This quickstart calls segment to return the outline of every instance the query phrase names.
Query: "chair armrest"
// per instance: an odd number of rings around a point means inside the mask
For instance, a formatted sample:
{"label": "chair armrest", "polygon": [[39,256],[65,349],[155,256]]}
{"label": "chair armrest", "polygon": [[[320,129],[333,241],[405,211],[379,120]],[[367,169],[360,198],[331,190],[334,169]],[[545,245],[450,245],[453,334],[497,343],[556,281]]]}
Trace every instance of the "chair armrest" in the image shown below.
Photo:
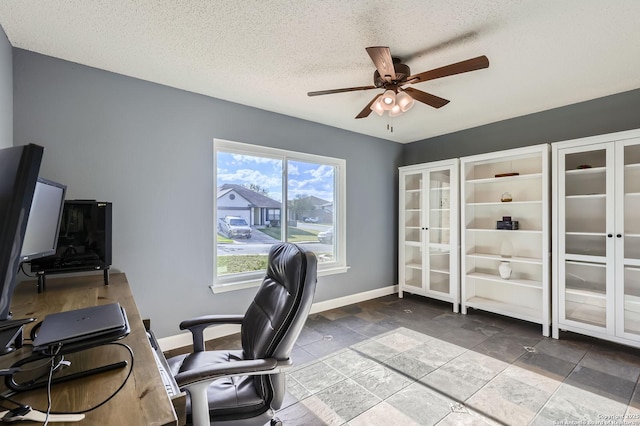
{"label": "chair armrest", "polygon": [[188,329],[192,334],[193,346],[195,352],[199,352],[204,351],[204,341],[203,330],[212,325],[229,324],[242,324],[244,317],[243,315],[206,315],[182,321],[179,326],[181,330]]}
{"label": "chair armrest", "polygon": [[176,382],[180,388],[204,382],[211,382],[222,377],[269,374],[277,373],[291,366],[292,364],[291,360],[278,361],[274,358],[266,358],[268,359],[245,360],[221,363],[194,369],[179,373],[175,377]]}
{"label": "chair armrest", "polygon": [[222,365],[217,364],[187,371],[179,373],[174,377],[181,390],[188,390],[190,395],[193,421],[193,426],[208,426],[210,423],[209,412],[209,405],[207,397],[207,390],[211,382],[219,378],[242,375],[249,375],[272,374],[279,373],[292,366],[292,362],[290,359],[279,361],[273,358],[268,359],[248,360],[229,362]]}

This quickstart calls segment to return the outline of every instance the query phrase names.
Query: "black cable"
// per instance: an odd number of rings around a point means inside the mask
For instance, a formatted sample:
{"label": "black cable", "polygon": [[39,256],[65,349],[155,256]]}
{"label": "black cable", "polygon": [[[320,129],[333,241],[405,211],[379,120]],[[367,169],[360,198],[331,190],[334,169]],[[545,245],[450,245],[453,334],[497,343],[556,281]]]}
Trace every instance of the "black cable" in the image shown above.
{"label": "black cable", "polygon": [[126,384],[128,380],[132,373],[134,365],[134,354],[132,349],[127,345],[122,343],[116,342],[112,342],[108,345],[116,345],[124,347],[129,352],[130,356],[131,366],[127,375],[121,385],[106,399],[97,405],[93,407],[83,410],[75,412],[51,412],[51,414],[84,414],[94,410],[102,406],[108,402],[115,397]]}
{"label": "black cable", "polygon": [[36,275],[31,275],[25,271],[24,267],[24,263],[21,263],[19,268],[22,273],[26,276],[31,278],[35,278],[37,277],[37,273]]}
{"label": "black cable", "polygon": [[[129,370],[124,380],[121,384],[111,395],[101,402],[95,406],[87,409],[75,412],[71,412],[67,411],[63,412],[58,412],[52,411],[48,414],[84,414],[94,410],[102,406],[108,402],[116,396],[122,389],[126,384],[132,373],[134,365],[134,354],[132,349],[127,345],[122,343],[116,342],[111,342],[106,345],[116,345],[124,347],[129,353],[131,365]],[[0,398],[10,402],[18,406],[24,406],[24,404],[12,399],[7,396],[0,394]],[[50,358],[52,359],[56,356],[55,354]],[[62,357],[58,364],[63,361]],[[35,410],[37,408],[31,407]]]}

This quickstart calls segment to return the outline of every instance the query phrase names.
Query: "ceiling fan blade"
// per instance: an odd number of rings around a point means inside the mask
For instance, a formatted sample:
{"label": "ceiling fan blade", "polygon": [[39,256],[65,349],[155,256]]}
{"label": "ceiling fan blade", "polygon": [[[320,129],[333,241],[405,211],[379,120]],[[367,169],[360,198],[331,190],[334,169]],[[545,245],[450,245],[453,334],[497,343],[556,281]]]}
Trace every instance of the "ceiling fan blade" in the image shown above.
{"label": "ceiling fan blade", "polygon": [[372,89],[376,89],[378,87],[374,86],[363,86],[359,87],[355,87],[338,89],[326,90],[310,92],[307,93],[308,96],[317,96],[322,95],[339,93],[346,92],[366,90]]}
{"label": "ceiling fan blade", "polygon": [[388,47],[383,47],[380,46],[376,47],[367,47],[366,49],[381,77],[386,79],[387,76],[389,76],[389,80],[396,80],[396,76],[392,57],[390,51]]}
{"label": "ceiling fan blade", "polygon": [[428,93],[409,87],[403,90],[413,98],[418,101],[433,107],[436,108],[440,108],[450,102],[450,101]]}
{"label": "ceiling fan blade", "polygon": [[448,76],[490,67],[489,66],[489,59],[485,56],[481,56],[456,63],[428,71],[410,76],[407,79],[407,83],[412,83],[412,84],[424,81],[431,80]]}
{"label": "ceiling fan blade", "polygon": [[368,117],[372,110],[370,109],[371,105],[382,95],[376,95],[366,106],[355,118],[357,119],[364,118]]}

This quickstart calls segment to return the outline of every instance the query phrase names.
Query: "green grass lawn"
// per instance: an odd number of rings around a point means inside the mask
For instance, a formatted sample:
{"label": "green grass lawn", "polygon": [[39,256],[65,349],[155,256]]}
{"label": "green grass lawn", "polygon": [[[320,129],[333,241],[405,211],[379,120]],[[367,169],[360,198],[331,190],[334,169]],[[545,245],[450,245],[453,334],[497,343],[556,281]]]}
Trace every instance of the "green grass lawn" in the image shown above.
{"label": "green grass lawn", "polygon": [[262,270],[266,270],[267,266],[267,254],[263,255],[245,255],[219,256],[217,259],[217,263],[218,275],[222,275],[254,271]]}
{"label": "green grass lawn", "polygon": [[[262,255],[239,255],[217,256],[217,274],[222,275],[264,270],[267,268],[267,254]],[[317,241],[317,235],[319,231],[311,230],[303,230],[293,227],[289,227],[289,242],[296,243],[311,241]],[[279,240],[281,236],[281,227],[272,227],[257,230],[275,239]],[[217,239],[218,243],[231,243],[234,241],[217,233]]]}
{"label": "green grass lawn", "polygon": [[[313,230],[304,230],[294,227],[288,227],[288,233],[289,231],[288,241],[293,243],[297,243],[309,241],[317,241],[317,235],[319,231]],[[281,236],[281,227],[272,227],[258,230],[274,238],[279,240]]]}

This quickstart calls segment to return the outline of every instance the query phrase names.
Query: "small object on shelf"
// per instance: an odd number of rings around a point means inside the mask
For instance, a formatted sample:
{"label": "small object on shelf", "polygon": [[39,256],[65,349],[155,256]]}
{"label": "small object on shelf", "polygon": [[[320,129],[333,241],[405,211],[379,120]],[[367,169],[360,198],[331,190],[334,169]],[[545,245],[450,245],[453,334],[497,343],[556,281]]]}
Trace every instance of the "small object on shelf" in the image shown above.
{"label": "small object on shelf", "polygon": [[512,195],[508,192],[503,192],[501,196],[501,201],[504,202],[510,202],[513,200]]}
{"label": "small object on shelf", "polygon": [[512,271],[512,269],[509,262],[505,261],[501,262],[498,268],[499,274],[501,278],[505,279],[509,279],[511,275]]}
{"label": "small object on shelf", "polygon": [[512,231],[516,230],[521,228],[520,227],[519,222],[516,220],[511,220],[511,216],[502,216],[502,220],[498,220],[496,223],[496,229],[507,229]]}
{"label": "small object on shelf", "polygon": [[577,169],[587,169],[592,168],[592,166],[587,164],[583,164],[578,166],[577,165]]}
{"label": "small object on shelf", "polygon": [[511,172],[509,173],[505,173],[495,174],[495,176],[496,178],[501,177],[518,176],[519,174],[519,172]]}

